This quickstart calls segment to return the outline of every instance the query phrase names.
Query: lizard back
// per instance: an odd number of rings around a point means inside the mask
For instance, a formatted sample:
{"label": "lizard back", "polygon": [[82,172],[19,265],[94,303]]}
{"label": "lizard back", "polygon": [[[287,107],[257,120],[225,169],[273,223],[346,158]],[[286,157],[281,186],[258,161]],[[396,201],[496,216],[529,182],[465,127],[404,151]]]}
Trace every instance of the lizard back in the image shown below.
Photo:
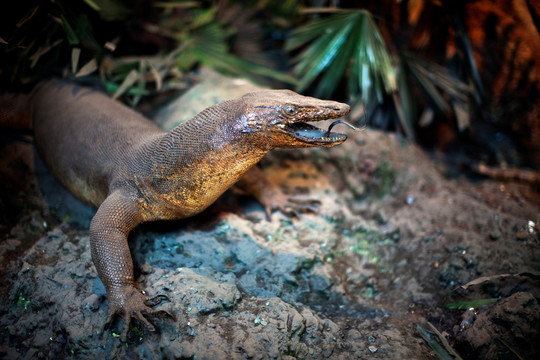
{"label": "lizard back", "polygon": [[[58,80],[52,80],[40,85],[32,96],[31,109],[36,146],[41,156],[53,174],[71,191],[80,198],[96,206],[102,203],[109,192],[110,184],[118,177],[133,169],[133,154],[140,153],[139,149],[156,138],[165,134],[157,126],[133,110],[121,104],[99,91]],[[138,161],[139,166],[146,163]]]}

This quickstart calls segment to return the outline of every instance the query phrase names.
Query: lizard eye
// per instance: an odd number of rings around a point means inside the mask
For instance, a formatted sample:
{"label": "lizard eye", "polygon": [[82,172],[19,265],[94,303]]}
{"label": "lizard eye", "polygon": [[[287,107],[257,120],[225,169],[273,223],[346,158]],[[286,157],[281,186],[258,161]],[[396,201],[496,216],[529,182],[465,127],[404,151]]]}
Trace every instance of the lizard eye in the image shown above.
{"label": "lizard eye", "polygon": [[292,116],[292,115],[296,114],[297,110],[296,108],[290,105],[287,105],[283,108],[283,112],[288,116]]}

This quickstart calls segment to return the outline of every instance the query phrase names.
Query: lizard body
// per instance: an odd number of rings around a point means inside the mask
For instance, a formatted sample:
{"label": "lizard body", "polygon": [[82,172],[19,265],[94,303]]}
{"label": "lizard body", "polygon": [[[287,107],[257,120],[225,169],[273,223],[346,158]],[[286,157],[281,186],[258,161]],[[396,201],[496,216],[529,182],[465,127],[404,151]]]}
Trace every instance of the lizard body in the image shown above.
{"label": "lizard body", "polygon": [[301,96],[289,90],[272,90],[250,93],[240,98],[212,106],[169,132],[164,132],[142,115],[97,91],[59,80],[52,80],[38,86],[32,95],[30,109],[33,122],[35,141],[38,151],[53,174],[75,195],[99,208],[90,224],[90,237],[92,258],[100,278],[106,287],[109,304],[107,324],[118,314],[124,318],[122,338],[126,337],[132,316],[142,322],[152,331],[152,326],[145,316],[160,315],[149,306],[156,298],[149,300],[136,289],[131,256],[127,241],[129,232],[140,223],[147,221],[186,218],[201,212],[210,205],[225,191],[239,180],[269,151],[275,148],[332,147],[345,141],[347,136],[319,130],[305,122],[338,118],[349,112],[347,104]]}

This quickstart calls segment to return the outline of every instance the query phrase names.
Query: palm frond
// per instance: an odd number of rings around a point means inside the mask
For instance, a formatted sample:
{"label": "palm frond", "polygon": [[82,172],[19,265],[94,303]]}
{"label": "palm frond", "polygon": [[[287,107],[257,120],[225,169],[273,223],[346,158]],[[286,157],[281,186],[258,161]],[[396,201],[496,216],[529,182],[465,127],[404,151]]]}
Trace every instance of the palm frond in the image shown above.
{"label": "palm frond", "polygon": [[467,64],[471,73],[470,79],[475,90],[472,93],[477,103],[481,103],[482,99],[484,96],[484,91],[481,79],[478,70],[474,56],[472,48],[470,39],[462,18],[458,16],[453,16],[453,23],[456,30],[455,35],[457,40],[461,45],[461,47],[466,55]]}
{"label": "palm frond", "polygon": [[80,42],[80,40],[72,26],[70,24],[64,16],[64,14],[60,15],[62,22],[63,27],[66,35],[66,37],[70,45],[78,45]]}
{"label": "palm frond", "polygon": [[[427,61],[411,54],[406,53],[402,53],[400,57],[401,69],[400,74],[400,78],[409,76],[415,80],[431,105],[438,113],[453,114],[457,117],[458,129],[463,130],[468,127],[469,120],[468,116],[469,100],[472,90],[470,86],[453,77],[448,69],[435,63]],[[408,91],[412,84],[407,84],[400,79],[400,93]],[[411,117],[406,116],[408,123],[417,118],[416,115],[411,113]],[[414,102],[414,99],[408,100]]]}
{"label": "palm frond", "polygon": [[415,97],[413,93],[413,88],[408,75],[409,71],[409,64],[401,57],[399,58],[398,69],[398,76],[399,90],[396,96],[394,96],[394,103],[400,123],[408,139],[411,141],[415,140],[414,128],[418,115]]}
{"label": "palm frond", "polygon": [[262,76],[288,83],[294,84],[296,81],[293,77],[273,69],[244,60],[230,53],[227,43],[227,38],[230,34],[218,21],[211,21],[195,29],[191,33],[182,35],[185,47],[176,60],[179,67],[186,70],[199,63],[224,73],[235,76],[243,76],[255,80],[257,76]]}
{"label": "palm frond", "polygon": [[291,37],[284,48],[288,51],[294,51],[302,47],[306,48],[293,60],[296,64],[295,72],[299,79],[297,90],[302,91],[318,81],[315,91],[316,96],[329,97],[336,89],[343,75],[348,72],[348,82],[349,96],[354,99],[360,94],[365,102],[370,102],[373,86],[378,100],[382,101],[383,94],[395,91],[396,87],[396,77],[391,58],[370,12],[363,10],[337,10],[325,18],[319,19],[305,25],[292,32]]}

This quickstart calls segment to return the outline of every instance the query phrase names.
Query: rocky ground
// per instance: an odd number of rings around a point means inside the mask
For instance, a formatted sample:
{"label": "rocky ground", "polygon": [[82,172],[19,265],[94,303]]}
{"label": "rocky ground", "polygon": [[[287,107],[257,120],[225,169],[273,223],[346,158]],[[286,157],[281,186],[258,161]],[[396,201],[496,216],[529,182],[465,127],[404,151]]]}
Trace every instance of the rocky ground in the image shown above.
{"label": "rocky ground", "polygon": [[[458,354],[465,359],[535,359],[540,353],[540,251],[539,240],[540,207],[538,189],[526,184],[459,175],[447,178],[443,167],[418,148],[395,136],[368,129],[356,134],[344,129],[351,137],[344,145],[331,149],[275,151],[260,163],[265,174],[293,198],[316,200],[315,211],[290,216],[276,211],[269,220],[254,199],[228,192],[209,209],[194,218],[181,221],[146,224],[137,228],[129,238],[140,285],[150,294],[166,294],[173,300],[158,307],[175,313],[176,319],[155,319],[156,333],[151,333],[135,322],[125,344],[117,336],[119,325],[102,333],[107,307],[105,291],[90,258],[88,227],[94,209],[76,200],[56,182],[40,162],[28,137],[9,135],[3,137],[0,152],[1,173],[0,312],[0,357],[8,359],[107,358],[150,359],[421,359],[454,358]],[[164,128],[175,110],[173,105],[156,117]],[[235,81],[224,87],[229,94],[246,83]],[[199,103],[201,107],[221,99],[214,94]]]}

